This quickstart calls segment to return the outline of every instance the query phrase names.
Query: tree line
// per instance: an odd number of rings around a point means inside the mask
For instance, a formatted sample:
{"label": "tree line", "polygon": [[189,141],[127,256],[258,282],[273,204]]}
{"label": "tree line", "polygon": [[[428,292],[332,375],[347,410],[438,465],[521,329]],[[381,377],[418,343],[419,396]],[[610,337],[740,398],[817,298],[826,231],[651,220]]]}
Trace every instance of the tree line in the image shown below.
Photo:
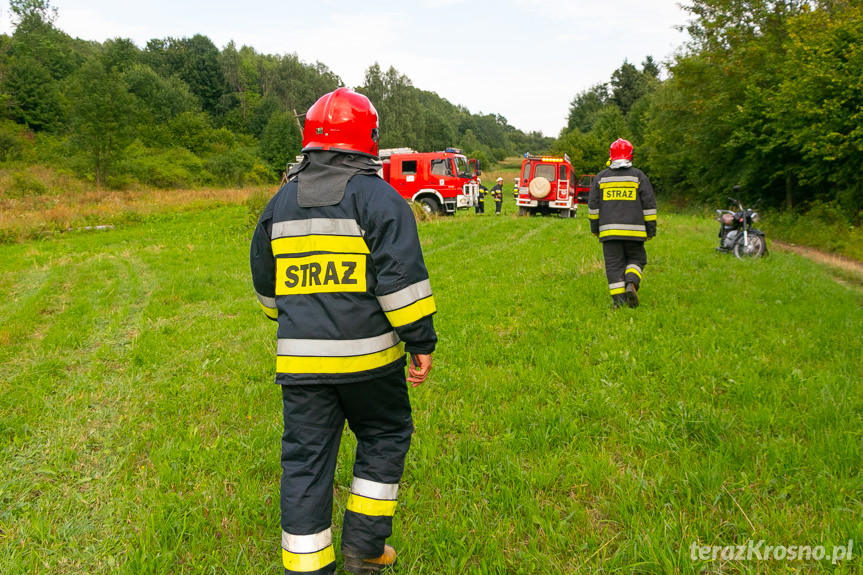
{"label": "tree line", "polygon": [[[57,9],[47,0],[9,0],[14,33],[0,36],[0,164],[44,163],[111,188],[138,183],[162,187],[278,182],[282,169],[300,152],[302,116],[318,97],[344,84],[324,63],[305,64],[294,54],[277,55],[259,54],[252,47],[230,44],[219,50],[208,37],[152,39],[141,49],[128,39],[118,38],[99,43],[72,38],[56,27]],[[382,147],[409,147],[427,152],[456,145],[487,164],[528,149],[547,150],[554,139],[514,129],[502,116],[474,114],[430,92],[417,89],[408,78],[392,68],[384,72],[376,62],[366,70],[364,85],[354,88],[370,97],[380,113]]]}
{"label": "tree line", "polygon": [[685,27],[691,38],[667,64],[667,78],[662,81],[656,63],[649,57],[639,68],[626,61],[609,80],[577,95],[571,103],[567,125],[556,142],[555,151],[568,153],[584,173],[599,169],[605,164],[609,143],[620,136],[634,141],[637,164],[647,172],[663,196],[722,205],[736,184],[750,201],[760,197],[770,206],[798,210],[821,206],[850,224],[863,220],[863,181],[858,174],[863,161],[863,5],[857,0],[692,0],[683,8],[691,16]]}
{"label": "tree line", "polygon": [[[863,209],[863,182],[856,174],[863,162],[863,5],[857,0],[688,0],[688,40],[668,62],[659,63],[649,56],[638,65],[625,61],[608,80],[573,96],[565,127],[556,139],[515,129],[502,115],[473,113],[430,92],[417,89],[405,74],[373,64],[366,70],[363,85],[354,88],[370,97],[380,113],[382,147],[409,147],[425,151],[458,146],[487,165],[524,151],[567,153],[580,173],[594,173],[605,166],[609,143],[622,136],[636,146],[636,164],[649,174],[661,198],[721,204],[738,184],[747,200],[762,198],[769,206],[801,209],[822,205],[854,224]],[[301,62],[295,54],[269,55],[230,43],[220,50],[206,37],[152,39],[142,48],[121,37],[101,43],[73,39],[54,26],[58,11],[46,0],[9,0],[15,33],[0,36],[0,164],[42,162],[110,187],[138,183],[166,187],[274,182],[300,148],[302,114],[319,96],[344,84],[325,64]]]}

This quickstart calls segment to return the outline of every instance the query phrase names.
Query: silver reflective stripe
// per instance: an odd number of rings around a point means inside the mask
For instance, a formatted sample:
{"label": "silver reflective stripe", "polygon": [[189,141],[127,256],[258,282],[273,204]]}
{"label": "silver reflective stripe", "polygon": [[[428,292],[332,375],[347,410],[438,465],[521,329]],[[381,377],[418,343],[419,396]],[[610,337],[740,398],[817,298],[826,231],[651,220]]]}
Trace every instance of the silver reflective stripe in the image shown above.
{"label": "silver reflective stripe", "polygon": [[609,289],[612,290],[616,289],[625,288],[625,282],[621,282],[617,283],[609,284]]}
{"label": "silver reflective stripe", "polygon": [[647,209],[642,211],[644,216],[655,215],[657,214],[657,209]]}
{"label": "silver reflective stripe", "polygon": [[601,184],[619,182],[633,182],[638,183],[638,177],[634,176],[615,176],[613,177],[603,177],[600,182]]}
{"label": "silver reflective stripe", "polygon": [[588,211],[589,215],[594,215],[599,214],[600,210],[598,209],[589,209]]}
{"label": "silver reflective stripe", "polygon": [[396,501],[397,497],[399,484],[388,484],[380,483],[356,477],[354,477],[351,488],[351,493],[368,498],[378,500]]}
{"label": "silver reflective stripe", "polygon": [[339,219],[313,218],[311,219],[278,222],[273,224],[272,239],[288,237],[298,237],[310,235],[322,235],[355,236],[362,237],[365,233],[354,219]]}
{"label": "silver reflective stripe", "polygon": [[643,231],[647,231],[644,225],[613,224],[608,225],[604,225],[599,227],[600,232],[610,230],[620,230]]}
{"label": "silver reflective stripe", "polygon": [[631,270],[631,269],[635,270],[640,274],[644,273],[643,272],[642,268],[634,264],[629,264],[626,268],[626,270]]}
{"label": "silver reflective stripe", "polygon": [[256,295],[260,303],[264,306],[268,308],[276,308],[276,302],[275,298],[269,297],[264,296],[256,292]]}
{"label": "silver reflective stripe", "polygon": [[315,553],[324,549],[332,544],[332,535],[331,528],[327,528],[326,530],[312,535],[293,535],[283,531],[281,545],[283,549],[292,553],[301,554]]}
{"label": "silver reflective stripe", "polygon": [[430,282],[428,279],[414,284],[394,293],[383,296],[378,296],[378,301],[382,309],[386,312],[391,311],[405,307],[420,300],[432,295]]}
{"label": "silver reflective stripe", "polygon": [[277,354],[281,356],[327,357],[350,357],[370,354],[386,350],[398,344],[400,340],[393,330],[382,335],[365,339],[347,340],[299,339],[278,339]]}

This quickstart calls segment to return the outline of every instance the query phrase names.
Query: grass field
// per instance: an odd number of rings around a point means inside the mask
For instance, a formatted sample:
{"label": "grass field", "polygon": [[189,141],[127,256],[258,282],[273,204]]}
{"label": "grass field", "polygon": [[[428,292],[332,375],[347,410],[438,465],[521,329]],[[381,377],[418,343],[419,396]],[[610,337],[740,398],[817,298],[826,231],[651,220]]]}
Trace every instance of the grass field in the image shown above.
{"label": "grass field", "polygon": [[[589,234],[584,212],[574,220],[515,217],[511,197],[502,216],[463,214],[419,225],[439,311],[436,320],[440,341],[430,382],[411,391],[416,429],[400,496],[394,538],[403,574],[732,573],[860,573],[863,567],[863,291],[856,283],[837,283],[821,266],[790,253],[773,253],[763,260],[743,262],[714,252],[714,221],[698,216],[660,215],[659,235],[649,246],[640,308],[611,310],[598,242]],[[80,232],[0,247],[0,574],[255,574],[280,572],[278,505],[280,394],[272,383],[276,333],[254,299],[248,272],[248,230],[242,205],[147,217],[115,230]],[[724,549],[714,560],[691,559],[707,546],[749,545],[825,547],[827,556],[853,540],[851,560],[728,559]],[[352,435],[346,430],[336,481],[335,535],[350,486]]]}

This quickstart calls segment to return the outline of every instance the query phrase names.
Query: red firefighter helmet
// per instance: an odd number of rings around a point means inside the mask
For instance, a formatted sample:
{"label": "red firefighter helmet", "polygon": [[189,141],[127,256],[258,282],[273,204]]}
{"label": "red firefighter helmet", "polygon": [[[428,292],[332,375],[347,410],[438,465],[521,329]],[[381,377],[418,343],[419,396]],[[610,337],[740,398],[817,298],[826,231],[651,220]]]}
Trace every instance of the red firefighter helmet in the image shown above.
{"label": "red firefighter helmet", "polygon": [[312,150],[339,150],[363,153],[378,156],[378,113],[367,97],[348,88],[342,87],[319,98],[306,114],[303,132],[303,151]]}
{"label": "red firefighter helmet", "polygon": [[610,158],[612,161],[619,160],[632,160],[633,156],[633,146],[629,141],[622,139],[618,139],[610,145]]}

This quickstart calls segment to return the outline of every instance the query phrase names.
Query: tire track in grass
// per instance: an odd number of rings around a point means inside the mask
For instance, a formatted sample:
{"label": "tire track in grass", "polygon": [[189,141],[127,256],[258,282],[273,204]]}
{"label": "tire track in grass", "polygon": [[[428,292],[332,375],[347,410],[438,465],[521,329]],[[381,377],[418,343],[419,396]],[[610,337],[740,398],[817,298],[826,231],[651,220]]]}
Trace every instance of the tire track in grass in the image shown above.
{"label": "tire track in grass", "polygon": [[[14,352],[21,357],[19,365],[7,365],[3,377],[9,384],[2,397],[3,412],[16,412],[4,434],[18,445],[10,464],[16,471],[13,481],[0,489],[19,494],[13,505],[19,508],[20,540],[25,543],[21,561],[33,564],[41,560],[32,553],[41,548],[56,545],[71,549],[64,560],[74,573],[90,571],[86,558],[81,560],[76,550],[86,547],[103,549],[107,556],[122,543],[117,533],[123,529],[112,520],[123,498],[117,496],[111,477],[124,464],[129,398],[136,393],[129,382],[124,364],[125,348],[146,304],[149,273],[135,258],[118,256],[99,249],[52,261],[50,268],[31,267],[20,271],[19,285],[29,285],[27,298],[17,300],[14,315],[19,323],[16,329],[34,338]],[[64,518],[64,528],[46,535],[47,540],[26,542],[39,532],[38,523],[42,514]],[[28,320],[33,316],[45,319],[35,323]]]}

